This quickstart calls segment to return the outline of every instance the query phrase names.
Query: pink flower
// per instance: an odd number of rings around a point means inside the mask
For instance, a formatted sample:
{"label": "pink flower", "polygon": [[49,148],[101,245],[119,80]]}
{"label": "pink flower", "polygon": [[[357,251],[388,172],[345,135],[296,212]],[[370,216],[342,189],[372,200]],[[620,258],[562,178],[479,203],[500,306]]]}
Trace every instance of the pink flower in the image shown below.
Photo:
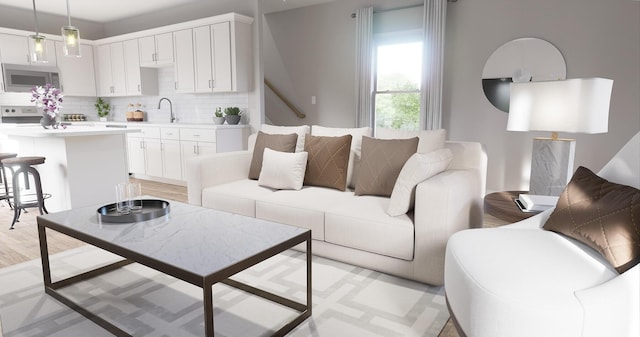
{"label": "pink flower", "polygon": [[60,90],[54,87],[48,82],[44,87],[38,86],[32,88],[32,93],[31,102],[36,103],[36,107],[42,107],[45,114],[49,116],[52,119],[56,117],[62,107],[63,97]]}

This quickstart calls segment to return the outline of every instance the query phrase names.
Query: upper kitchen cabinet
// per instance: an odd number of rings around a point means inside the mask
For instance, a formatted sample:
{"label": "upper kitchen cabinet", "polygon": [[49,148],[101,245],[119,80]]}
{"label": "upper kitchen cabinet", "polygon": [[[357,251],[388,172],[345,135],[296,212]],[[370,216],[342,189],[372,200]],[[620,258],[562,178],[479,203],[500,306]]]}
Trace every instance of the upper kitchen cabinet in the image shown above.
{"label": "upper kitchen cabinet", "polygon": [[41,66],[46,66],[53,67],[57,66],[55,44],[53,40],[45,40],[45,45],[47,53],[47,58],[48,62],[44,63],[32,63],[30,57],[29,37],[9,34],[0,34],[0,63]]}
{"label": "upper kitchen cabinet", "polygon": [[248,91],[250,83],[250,78],[252,69],[251,34],[250,22],[233,20],[195,28],[193,30],[195,73],[195,92],[225,92]]}
{"label": "upper kitchen cabinet", "polygon": [[158,78],[156,69],[140,67],[139,52],[139,47],[137,38],[132,40],[127,40],[123,42],[124,49],[124,53],[126,85],[126,96],[149,95],[158,95]]}
{"label": "upper kitchen cabinet", "polygon": [[173,49],[173,36],[171,32],[168,33],[158,34],[151,36],[143,37],[138,39],[139,47],[140,66],[147,67],[160,67],[170,65],[174,62],[173,58],[174,54]]}
{"label": "upper kitchen cabinet", "polygon": [[174,50],[174,69],[175,91],[178,93],[192,93],[195,91],[194,82],[194,45],[192,35],[192,29],[187,29],[173,32]]}
{"label": "upper kitchen cabinet", "polygon": [[116,42],[97,46],[95,56],[97,83],[97,91],[99,96],[111,97],[112,96],[122,96],[126,95],[126,79],[125,74],[124,47],[122,42]]}
{"label": "upper kitchen cabinet", "polygon": [[94,70],[94,63],[93,48],[91,45],[81,44],[80,47],[82,57],[65,57],[64,55],[62,42],[56,40],[56,54],[59,61],[58,66],[62,93],[68,96],[83,96],[96,97],[96,84]]}

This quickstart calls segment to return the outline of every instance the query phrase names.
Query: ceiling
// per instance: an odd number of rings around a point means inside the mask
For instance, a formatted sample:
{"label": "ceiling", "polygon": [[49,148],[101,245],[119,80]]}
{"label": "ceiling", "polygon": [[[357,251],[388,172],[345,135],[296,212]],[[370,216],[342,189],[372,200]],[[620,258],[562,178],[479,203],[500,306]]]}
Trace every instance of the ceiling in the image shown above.
{"label": "ceiling", "polygon": [[[106,23],[155,11],[207,1],[214,5],[216,1],[227,1],[225,0],[108,0],[69,0],[71,17],[101,23]],[[322,3],[333,1],[334,0],[259,0],[264,13],[280,11]],[[50,14],[66,16],[66,0],[36,0],[36,6],[37,12],[42,12]],[[0,6],[16,8],[29,10],[33,10],[32,1],[24,0],[19,1],[13,0],[0,0]]]}

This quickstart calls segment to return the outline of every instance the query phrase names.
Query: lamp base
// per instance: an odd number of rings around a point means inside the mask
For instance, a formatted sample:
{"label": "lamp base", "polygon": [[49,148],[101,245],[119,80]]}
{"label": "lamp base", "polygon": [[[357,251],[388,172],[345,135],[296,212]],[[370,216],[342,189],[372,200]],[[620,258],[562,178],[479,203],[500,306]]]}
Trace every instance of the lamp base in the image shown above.
{"label": "lamp base", "polygon": [[569,139],[534,138],[531,167],[531,174],[529,194],[538,195],[559,196],[564,189],[573,174],[573,166],[575,154],[575,139]]}

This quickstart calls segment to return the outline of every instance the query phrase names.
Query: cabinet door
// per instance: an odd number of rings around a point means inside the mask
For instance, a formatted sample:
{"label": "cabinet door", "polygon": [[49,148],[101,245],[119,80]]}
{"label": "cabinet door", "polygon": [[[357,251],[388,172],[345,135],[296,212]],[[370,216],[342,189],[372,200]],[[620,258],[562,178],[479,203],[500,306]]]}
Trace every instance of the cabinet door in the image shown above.
{"label": "cabinet door", "polygon": [[59,60],[58,65],[61,84],[61,89],[64,94],[70,96],[85,96],[94,97],[97,95],[96,90],[96,84],[94,68],[93,46],[80,44],[81,53],[82,57],[64,57],[62,42],[56,41],[56,53]]}
{"label": "cabinet door", "polygon": [[110,53],[112,80],[112,88],[113,86],[112,94],[115,96],[122,96],[126,95],[126,80],[125,71],[124,50],[122,42],[118,42],[110,44]]}
{"label": "cabinet door", "polygon": [[141,95],[141,83],[139,53],[138,40],[128,40],[123,42],[125,77],[125,86],[127,95]]}
{"label": "cabinet door", "polygon": [[[29,65],[30,63],[27,37],[7,34],[0,34],[0,62],[10,64],[16,64]],[[49,54],[48,57],[52,57]]]}
{"label": "cabinet door", "polygon": [[173,64],[174,60],[173,59],[174,54],[173,38],[172,33],[163,33],[155,36],[155,43],[156,63],[158,66],[169,65]]}
{"label": "cabinet door", "polygon": [[98,46],[96,51],[95,58],[97,82],[97,91],[99,96],[113,96],[113,91],[112,84],[113,82],[111,68],[111,52],[110,45],[106,44]]}
{"label": "cabinet door", "polygon": [[186,163],[192,158],[197,157],[197,142],[193,141],[180,141],[181,151],[183,179],[186,180],[187,178],[187,174]]}
{"label": "cabinet door", "polygon": [[128,137],[128,157],[129,161],[128,164],[130,173],[139,174],[145,174],[145,160],[144,141],[140,138]]}
{"label": "cabinet door", "polygon": [[147,175],[158,177],[163,177],[163,172],[162,147],[160,139],[152,139],[144,138],[145,162],[145,171]]}
{"label": "cabinet door", "polygon": [[197,146],[197,150],[198,156],[202,156],[209,155],[217,153],[217,147],[216,143],[200,142],[198,142]]}
{"label": "cabinet door", "polygon": [[210,26],[205,26],[201,27],[193,28],[194,52],[195,78],[195,92],[211,92],[213,87],[212,66],[212,51],[211,46],[212,42]]}
{"label": "cabinet door", "polygon": [[146,36],[148,37],[138,38],[139,52],[139,62],[141,66],[155,66],[155,36]]}
{"label": "cabinet door", "polygon": [[224,22],[212,25],[212,36],[213,68],[213,77],[214,81],[213,90],[215,92],[227,92],[232,91],[232,75],[231,46],[230,22]]}
{"label": "cabinet door", "polygon": [[163,177],[170,179],[181,180],[182,178],[181,149],[180,142],[173,140],[162,140],[163,162]]}
{"label": "cabinet door", "polygon": [[192,30],[189,29],[178,31],[173,33],[174,49],[175,90],[179,93],[190,93],[194,92],[194,62],[193,49]]}

